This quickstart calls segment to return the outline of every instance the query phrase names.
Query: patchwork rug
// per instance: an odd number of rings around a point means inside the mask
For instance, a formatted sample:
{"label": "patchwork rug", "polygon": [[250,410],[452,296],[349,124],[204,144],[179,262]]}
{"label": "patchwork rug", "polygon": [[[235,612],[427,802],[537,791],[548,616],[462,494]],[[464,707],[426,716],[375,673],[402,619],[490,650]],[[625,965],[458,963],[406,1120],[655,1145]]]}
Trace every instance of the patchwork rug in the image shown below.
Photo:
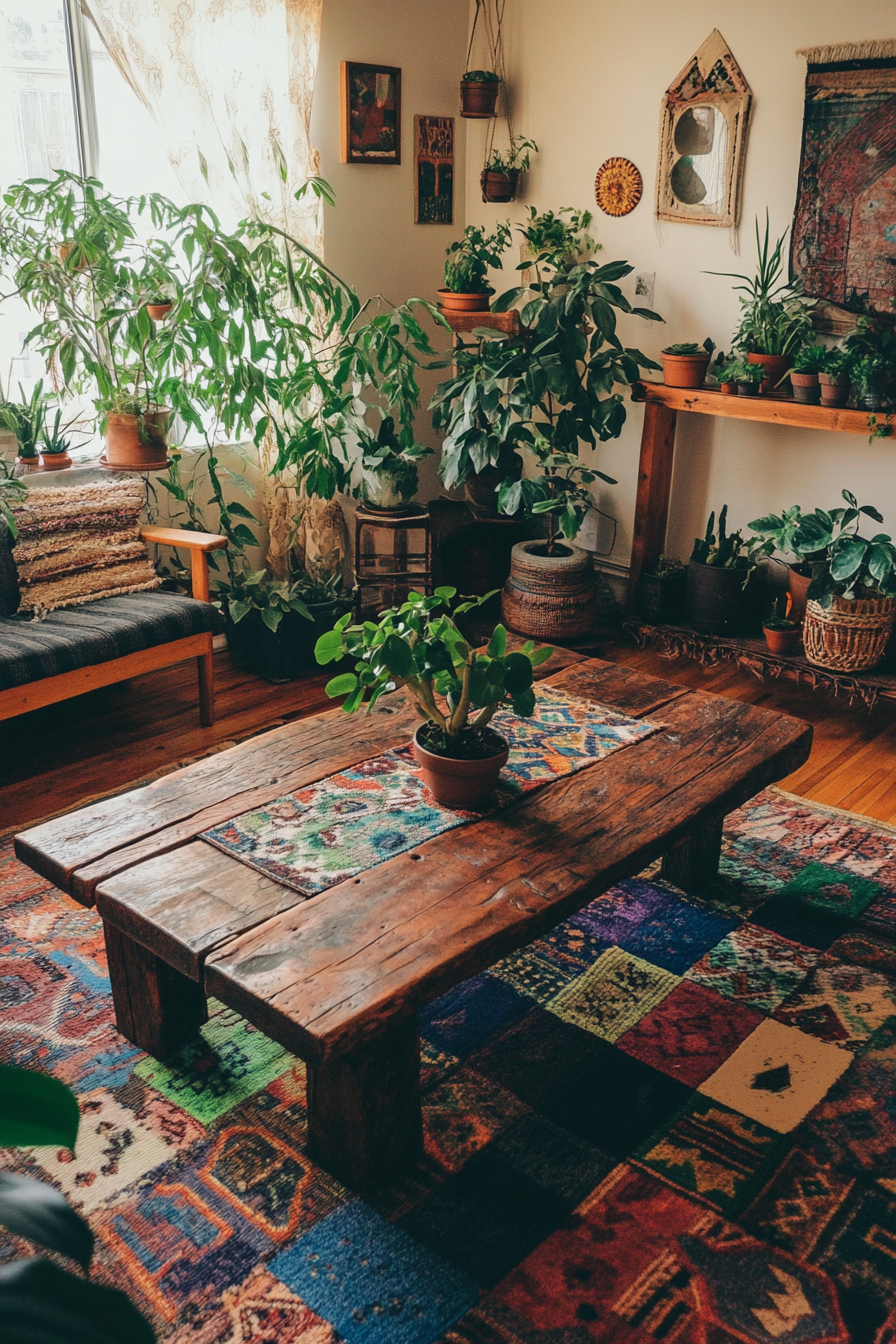
{"label": "patchwork rug", "polygon": [[165,1065],[140,1053],[114,1031],[99,920],[16,863],[7,844],[0,868],[0,1054],[4,1060],[49,1069],[78,1092],[84,1118],[76,1154],[44,1149],[7,1154],[8,1164],[56,1183],[88,1216],[98,1239],[98,1276],[129,1291],[169,1344],[582,1344],[593,1342],[891,1344],[896,1337],[896,910],[896,831],[770,790],[728,819],[720,878],[698,901],[661,881],[653,870],[620,885],[526,949],[454,990],[423,1013],[425,1155],[409,1175],[371,1200],[361,1200],[306,1157],[303,1066],[231,1011],[215,1004],[203,1033]]}

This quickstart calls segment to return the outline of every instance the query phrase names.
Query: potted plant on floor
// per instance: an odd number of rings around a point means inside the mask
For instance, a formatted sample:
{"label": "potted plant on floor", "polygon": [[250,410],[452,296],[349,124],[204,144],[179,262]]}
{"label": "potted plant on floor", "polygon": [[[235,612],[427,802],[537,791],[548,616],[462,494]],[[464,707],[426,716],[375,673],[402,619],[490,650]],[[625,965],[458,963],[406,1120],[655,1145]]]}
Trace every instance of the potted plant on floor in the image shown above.
{"label": "potted plant on floor", "polygon": [[461,118],[484,119],[494,117],[498,95],[502,81],[502,77],[493,70],[471,70],[464,73],[460,80]]}
{"label": "potted plant on floor", "polygon": [[793,652],[800,640],[800,626],[798,621],[783,614],[780,609],[780,599],[776,599],[771,608],[768,616],[763,623],[763,631],[767,646],[771,653],[785,656]]}
{"label": "potted plant on floor", "polygon": [[538,152],[538,146],[532,140],[511,135],[509,149],[505,152],[492,147],[480,177],[483,201],[487,203],[505,203],[516,199],[521,174],[528,171],[530,164],[530,152]]}
{"label": "potted plant on floor", "polygon": [[763,391],[769,392],[777,388],[791,367],[793,354],[812,337],[812,311],[816,301],[803,295],[799,283],[784,279],[784,246],[786,231],[772,248],[770,240],[770,224],[767,210],[764,238],[760,239],[757,218],[755,225],[757,268],[754,276],[731,273],[708,272],[742,281],[734,289],[740,293],[741,321],[734,338],[736,348],[746,353],[747,362],[760,364],[764,371]]}
{"label": "potted plant on floor", "polygon": [[827,350],[819,344],[805,346],[795,355],[790,373],[790,379],[795,400],[805,404],[819,404],[821,399],[819,376],[824,366]]}
{"label": "potted plant on floor", "polygon": [[439,305],[443,311],[455,313],[488,311],[490,298],[494,291],[487,279],[489,269],[502,269],[502,254],[509,245],[511,237],[509,223],[498,224],[493,233],[487,235],[479,225],[467,225],[462,238],[452,243],[446,251],[446,259],[444,271],[445,287],[438,291]]}
{"label": "potted plant on floor", "polygon": [[376,436],[362,439],[361,481],[358,491],[366,509],[390,513],[405,512],[416,494],[418,487],[417,463],[433,451],[412,441],[404,443],[396,432],[394,417],[384,416]]}
{"label": "potted plant on floor", "polygon": [[639,576],[636,594],[636,610],[640,617],[653,624],[675,624],[683,619],[686,595],[686,568],[678,557],[664,553]]}
{"label": "potted plant on floor", "polygon": [[702,388],[715,345],[711,339],[706,338],[700,347],[695,343],[677,343],[663,349],[661,353],[664,385],[671,387],[694,389]]}
{"label": "potted plant on floor", "polygon": [[800,555],[822,554],[809,589],[803,632],[805,658],[818,666],[851,673],[875,667],[882,659],[896,614],[896,549],[889,534],[877,533],[868,540],[857,532],[863,516],[881,524],[882,516],[874,506],[858,506],[856,496],[844,489],[845,508],[818,510],[803,517],[794,544]]}
{"label": "potted plant on floor", "polygon": [[524,718],[534,713],[533,669],[551,656],[551,648],[536,650],[530,642],[521,651],[508,652],[505,627],[497,625],[484,654],[471,648],[456,625],[456,618],[481,605],[490,596],[454,603],[457,593],[453,587],[439,587],[431,598],[413,592],[401,607],[384,612],[378,622],[352,626],[347,615],[317,641],[316,656],[321,665],[346,657],[355,658],[355,670],[334,677],[325,688],[330,697],[344,696],[343,710],[352,714],[366,701],[371,708],[385,692],[407,686],[425,722],[414,733],[413,750],[425,783],[440,804],[454,808],[481,808],[487,804],[510,752],[506,741],[488,725],[498,709],[509,708]]}
{"label": "potted plant on floor", "polygon": [[[809,588],[813,577],[813,565],[824,558],[823,551],[802,555],[796,539],[801,529],[803,515],[800,505],[795,505],[778,515],[769,514],[755,520],[748,524],[749,529],[759,537],[762,543],[760,550],[775,562],[785,566],[787,570],[787,588],[788,594],[787,615],[797,622],[801,622],[805,614]],[[772,554],[776,550],[795,557],[792,562],[787,562]]]}
{"label": "potted plant on floor", "polygon": [[851,383],[846,352],[840,348],[836,347],[826,351],[818,374],[821,404],[833,408],[838,408],[846,405],[849,395]]}
{"label": "potted plant on floor", "polygon": [[750,548],[739,530],[733,533],[727,533],[727,504],[718,517],[718,540],[715,534],[715,513],[710,514],[704,537],[696,539],[687,572],[687,622],[699,633],[711,635],[737,635],[746,633],[757,624],[757,603],[761,587],[756,562],[759,554],[764,554],[761,548]]}
{"label": "potted plant on floor", "polygon": [[252,571],[246,568],[231,572],[227,579],[217,580],[217,596],[225,613],[228,650],[235,665],[242,670],[252,672],[274,683],[287,682],[299,675],[295,657],[296,635],[295,627],[298,622],[311,623],[312,616],[301,596],[299,585],[293,581],[274,581],[266,570]]}

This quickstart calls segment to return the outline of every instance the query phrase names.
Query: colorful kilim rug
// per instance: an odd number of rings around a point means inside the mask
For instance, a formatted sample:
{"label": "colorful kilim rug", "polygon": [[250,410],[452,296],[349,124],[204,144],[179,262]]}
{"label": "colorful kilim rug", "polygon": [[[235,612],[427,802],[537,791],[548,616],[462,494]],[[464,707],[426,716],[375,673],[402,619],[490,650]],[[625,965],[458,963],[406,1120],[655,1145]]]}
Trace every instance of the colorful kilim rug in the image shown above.
{"label": "colorful kilim rug", "polygon": [[8,844],[0,864],[0,1057],[56,1073],[78,1092],[84,1117],[76,1154],[44,1149],[6,1155],[10,1165],[56,1183],[88,1216],[98,1239],[98,1277],[128,1290],[168,1344],[566,1344],[734,1343],[893,1344],[896,1295],[896,831],[769,790],[728,819],[720,878],[701,900],[686,897],[650,871],[620,885],[527,948],[454,990],[423,1013],[425,1156],[407,1177],[371,1200],[362,1200],[307,1159],[303,1066],[231,1011],[213,1003],[210,1023],[178,1056],[162,1065],[129,1045],[114,1029],[99,920],[14,861]]}
{"label": "colorful kilim rug", "polygon": [[[314,895],[446,831],[482,818],[483,812],[451,810],[436,803],[424,786],[409,744],[387,752],[239,816],[202,834],[201,838],[304,895]],[[512,752],[486,812],[496,811],[516,801],[519,796],[593,764],[657,731],[657,726],[540,685],[533,716],[527,719],[499,710],[491,724],[508,742]]]}

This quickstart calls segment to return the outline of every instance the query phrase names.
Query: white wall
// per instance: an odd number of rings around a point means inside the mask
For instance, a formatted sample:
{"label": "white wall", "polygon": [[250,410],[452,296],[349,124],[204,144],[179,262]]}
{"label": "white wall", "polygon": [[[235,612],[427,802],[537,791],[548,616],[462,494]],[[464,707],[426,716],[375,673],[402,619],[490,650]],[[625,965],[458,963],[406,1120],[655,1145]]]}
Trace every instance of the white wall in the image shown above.
{"label": "white wall", "polygon": [[[478,222],[521,218],[524,207],[592,206],[605,260],[626,258],[642,270],[657,272],[654,306],[667,319],[664,327],[626,318],[622,339],[656,357],[663,344],[710,337],[727,350],[739,311],[730,281],[703,274],[707,270],[751,272],[754,253],[753,218],[769,209],[773,233],[782,234],[793,216],[800,151],[806,61],[794,53],[802,46],[896,36],[896,9],[891,0],[866,0],[850,6],[836,0],[761,0],[721,12],[697,0],[550,0],[513,0],[507,7],[508,82],[516,130],[540,144],[522,201],[507,207],[482,204],[478,185],[485,140],[484,124],[468,121],[468,219]],[[734,526],[791,503],[834,506],[844,485],[881,509],[891,530],[896,531],[896,444],[881,440],[870,446],[863,437],[723,421],[704,416],[681,414],[667,548],[685,558],[709,511],[727,502]],[[739,257],[732,253],[727,230],[653,220],[660,104],[664,90],[717,24],[752,88],[754,99],[743,187]],[[603,447],[597,460],[620,484],[602,492],[601,503],[619,518],[619,532],[613,560],[628,563],[643,410],[631,405],[622,438]],[[628,157],[641,169],[645,194],[635,211],[620,220],[605,216],[594,208],[594,177],[601,163],[613,154]]]}

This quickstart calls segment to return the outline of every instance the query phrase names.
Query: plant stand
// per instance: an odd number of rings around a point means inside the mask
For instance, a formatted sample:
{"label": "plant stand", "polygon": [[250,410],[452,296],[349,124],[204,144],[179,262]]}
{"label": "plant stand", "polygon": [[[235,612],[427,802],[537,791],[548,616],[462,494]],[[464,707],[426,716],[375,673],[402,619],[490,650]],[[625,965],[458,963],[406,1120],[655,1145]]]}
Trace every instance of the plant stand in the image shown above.
{"label": "plant stand", "polygon": [[415,588],[430,596],[433,589],[433,569],[430,513],[425,509],[416,506],[396,514],[373,512],[359,506],[355,516],[355,567],[356,609],[359,619],[365,611],[382,609],[404,600],[408,592]]}

